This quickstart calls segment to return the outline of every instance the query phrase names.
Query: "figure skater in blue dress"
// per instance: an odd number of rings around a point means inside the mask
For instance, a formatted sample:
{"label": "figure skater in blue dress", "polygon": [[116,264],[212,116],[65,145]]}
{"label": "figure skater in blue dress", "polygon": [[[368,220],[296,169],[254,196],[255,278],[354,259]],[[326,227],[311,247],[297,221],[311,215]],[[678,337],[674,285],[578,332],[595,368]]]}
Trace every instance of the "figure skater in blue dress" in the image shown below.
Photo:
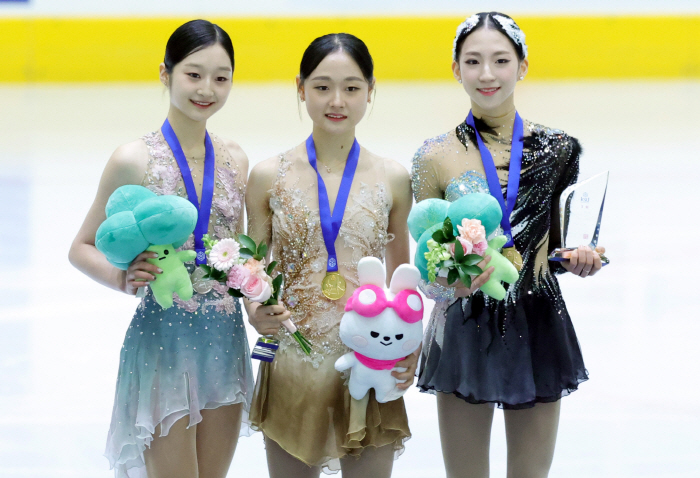
{"label": "figure skater in blue dress", "polygon": [[[105,454],[118,477],[179,478],[225,478],[231,462],[240,431],[245,434],[253,381],[246,334],[239,303],[217,283],[199,279],[193,265],[187,265],[194,278],[195,294],[188,302],[175,297],[175,305],[165,311],[156,303],[150,291],[140,303],[127,331],[121,352],[113,412]],[[93,204],[72,245],[69,256],[72,264],[93,279],[116,290],[132,295],[156,279],[162,271],[145,260],[157,255],[148,251],[140,254],[125,271],[114,268],[94,246],[96,230],[105,219],[105,204],[114,190],[126,184],[141,185],[160,195],[196,196],[201,204],[211,200],[211,208],[200,208],[199,214],[209,214],[208,234],[216,239],[233,237],[243,229],[243,210],[248,164],[247,156],[236,143],[207,133],[206,120],[223,107],[231,90],[234,67],[234,51],[228,34],[218,26],[204,20],[193,20],[179,27],[168,40],[164,61],[160,66],[160,79],[170,92],[170,103],[167,119],[162,128],[117,149],[107,163]],[[182,248],[193,249],[195,237],[191,237]],[[183,167],[191,172],[183,177]]]}

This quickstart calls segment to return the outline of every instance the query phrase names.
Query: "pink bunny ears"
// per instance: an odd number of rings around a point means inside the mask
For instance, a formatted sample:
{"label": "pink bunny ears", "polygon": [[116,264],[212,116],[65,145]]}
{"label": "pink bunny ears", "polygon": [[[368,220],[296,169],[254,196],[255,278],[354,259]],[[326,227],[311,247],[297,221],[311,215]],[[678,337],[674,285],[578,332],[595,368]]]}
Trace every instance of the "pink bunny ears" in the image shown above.
{"label": "pink bunny ears", "polygon": [[356,289],[353,294],[347,301],[345,308],[346,312],[354,311],[364,317],[376,317],[388,307],[392,308],[402,320],[408,323],[416,323],[422,319],[424,310],[422,298],[416,291],[406,289],[399,292],[393,300],[388,300],[383,289],[373,284],[367,284]]}

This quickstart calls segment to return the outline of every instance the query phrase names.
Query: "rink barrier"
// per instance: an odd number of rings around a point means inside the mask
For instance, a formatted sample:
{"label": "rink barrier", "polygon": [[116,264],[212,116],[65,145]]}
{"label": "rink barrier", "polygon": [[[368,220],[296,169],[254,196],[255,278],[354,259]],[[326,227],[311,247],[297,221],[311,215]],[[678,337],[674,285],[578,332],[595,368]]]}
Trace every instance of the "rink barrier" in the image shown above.
{"label": "rink barrier", "polygon": [[[700,16],[535,17],[524,16],[516,18],[526,34],[530,53],[530,72],[527,80],[634,79],[700,79]],[[235,81],[291,81],[297,73],[303,50],[316,37],[329,32],[348,32],[357,35],[366,42],[375,60],[377,78],[383,80],[451,80],[451,49],[455,29],[462,17],[375,17],[357,18],[208,18],[227,30],[232,38],[236,54]],[[2,46],[0,82],[135,82],[156,80],[166,41],[174,29],[189,18],[28,18],[0,18],[0,42]]]}

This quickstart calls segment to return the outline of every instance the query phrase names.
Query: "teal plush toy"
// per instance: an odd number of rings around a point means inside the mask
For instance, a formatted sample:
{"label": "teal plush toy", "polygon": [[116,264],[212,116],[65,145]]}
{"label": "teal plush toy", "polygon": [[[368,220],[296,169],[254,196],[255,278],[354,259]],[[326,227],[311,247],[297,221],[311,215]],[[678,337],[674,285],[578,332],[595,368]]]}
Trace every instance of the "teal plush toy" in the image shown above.
{"label": "teal plush toy", "polygon": [[105,209],[107,218],[97,230],[95,244],[111,264],[120,269],[126,270],[131,262],[141,253],[147,250],[158,253],[158,257],[147,260],[164,271],[150,285],[156,300],[165,310],[173,305],[173,293],[177,293],[181,300],[189,300],[193,294],[190,278],[184,263],[194,260],[196,255],[195,251],[176,251],[189,237],[196,225],[198,213],[196,207],[186,199],[172,195],[159,196],[142,186],[128,185],[119,188],[110,196]]}
{"label": "teal plush toy", "polygon": [[[502,217],[502,212],[498,201],[488,194],[480,193],[473,193],[464,196],[454,202],[438,199],[428,199],[420,202],[412,209],[408,219],[408,225],[411,235],[418,242],[415,258],[415,264],[419,269],[424,280],[428,280],[427,266],[428,262],[424,255],[428,250],[427,242],[431,239],[434,232],[442,228],[444,219],[448,216],[452,222],[455,234],[458,236],[457,225],[461,225],[463,219],[478,219],[484,227],[487,237],[496,232]],[[507,240],[505,236],[499,235],[488,241],[488,246],[484,254],[492,257],[488,266],[495,268],[489,279],[480,289],[487,295],[498,300],[505,298],[505,290],[501,282],[512,284],[518,279],[519,275],[517,270],[510,261],[501,255],[500,251]]]}

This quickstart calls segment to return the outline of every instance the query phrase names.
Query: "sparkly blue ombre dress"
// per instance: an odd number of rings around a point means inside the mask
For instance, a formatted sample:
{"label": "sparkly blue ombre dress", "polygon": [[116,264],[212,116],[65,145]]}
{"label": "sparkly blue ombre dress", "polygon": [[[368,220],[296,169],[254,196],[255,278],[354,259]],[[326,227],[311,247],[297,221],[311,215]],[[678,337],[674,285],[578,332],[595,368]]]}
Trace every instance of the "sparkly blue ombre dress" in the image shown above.
{"label": "sparkly blue ombre dress", "polygon": [[[241,304],[216,283],[204,283],[189,301],[183,302],[176,297],[174,306],[165,310],[158,305],[150,292],[140,303],[128,329],[121,352],[113,412],[105,453],[118,478],[146,477],[143,454],[160,424],[160,435],[166,435],[175,422],[185,416],[190,426],[202,421],[201,411],[243,402],[244,410],[241,434],[248,434],[248,413],[254,385],[245,328],[241,311]],[[232,237],[242,226],[245,176],[238,171],[225,146],[216,136],[211,135],[216,155],[216,176],[209,234],[217,238]],[[142,185],[156,193],[187,197],[178,166],[159,130],[142,138],[149,148],[149,163]],[[201,191],[203,159],[191,161],[193,178]],[[193,249],[192,237],[182,248]],[[195,267],[188,264],[190,272]]]}
{"label": "sparkly blue ombre dress", "polygon": [[[580,149],[579,142],[561,131],[526,122],[523,160],[517,200],[510,218],[515,245],[523,257],[523,267],[518,280],[507,288],[506,299],[498,301],[477,291],[468,298],[454,299],[453,290],[436,285],[425,285],[424,292],[436,301],[423,343],[418,384],[422,391],[451,393],[470,403],[491,403],[506,409],[529,408],[540,402],[553,402],[577,389],[579,384],[588,378],[578,341],[555,275],[566,271],[559,264],[548,261],[548,254],[560,244],[558,199],[564,189],[575,182],[578,174]],[[450,201],[474,192],[489,193],[474,130],[463,122],[455,130],[425,142],[414,158],[412,175],[414,194],[417,201],[432,197],[443,197]],[[503,191],[507,185],[513,115],[500,124],[477,121],[476,125],[494,159]]]}

